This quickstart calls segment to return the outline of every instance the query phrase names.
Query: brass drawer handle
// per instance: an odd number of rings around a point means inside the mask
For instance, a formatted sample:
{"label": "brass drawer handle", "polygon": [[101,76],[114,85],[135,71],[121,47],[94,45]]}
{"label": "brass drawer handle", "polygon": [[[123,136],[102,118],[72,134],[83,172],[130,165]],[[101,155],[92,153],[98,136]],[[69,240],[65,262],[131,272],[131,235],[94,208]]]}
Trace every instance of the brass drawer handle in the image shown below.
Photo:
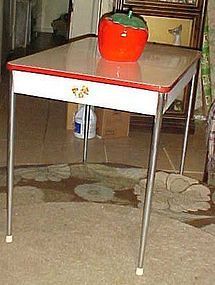
{"label": "brass drawer handle", "polygon": [[84,98],[85,95],[89,95],[89,88],[87,86],[83,85],[80,89],[78,87],[74,87],[72,88],[72,92],[76,97],[80,98]]}

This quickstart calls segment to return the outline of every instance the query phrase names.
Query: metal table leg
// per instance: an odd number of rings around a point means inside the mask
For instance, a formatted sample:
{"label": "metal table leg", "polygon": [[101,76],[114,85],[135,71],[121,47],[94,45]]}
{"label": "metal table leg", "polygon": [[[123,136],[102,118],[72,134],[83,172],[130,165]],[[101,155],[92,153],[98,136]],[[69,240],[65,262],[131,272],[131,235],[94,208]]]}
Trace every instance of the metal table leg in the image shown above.
{"label": "metal table leg", "polygon": [[183,174],[185,161],[186,153],[187,150],[188,136],[190,121],[191,117],[192,105],[194,95],[194,91],[195,75],[194,75],[192,79],[191,91],[190,93],[188,109],[186,124],[185,129],[183,145],[182,152],[180,168],[179,174]]}
{"label": "metal table leg", "polygon": [[84,137],[83,154],[83,162],[85,163],[87,160],[88,142],[88,136],[89,130],[90,114],[90,107],[89,105],[85,105],[85,109],[84,124]]}
{"label": "metal table leg", "polygon": [[14,170],[14,147],[15,127],[15,110],[16,96],[13,89],[13,80],[11,75],[10,92],[10,96],[9,100],[10,100],[9,116],[8,135],[9,135],[8,140],[8,164],[7,181],[8,185],[7,202],[7,229],[6,242],[8,243],[12,242],[12,202],[13,190]]}
{"label": "metal table leg", "polygon": [[162,122],[165,94],[159,92],[158,96],[158,100],[157,111],[156,115],[154,119],[154,125],[152,139],[151,144],[150,157],[147,178],[147,182],[145,196],[143,212],[142,221],[141,235],[140,240],[140,246],[139,253],[138,266],[136,270],[136,274],[138,275],[142,275],[143,273],[143,266],[145,250],[146,246],[147,236],[149,224],[151,209],[152,195],[154,183],[157,157],[159,140],[160,131]]}

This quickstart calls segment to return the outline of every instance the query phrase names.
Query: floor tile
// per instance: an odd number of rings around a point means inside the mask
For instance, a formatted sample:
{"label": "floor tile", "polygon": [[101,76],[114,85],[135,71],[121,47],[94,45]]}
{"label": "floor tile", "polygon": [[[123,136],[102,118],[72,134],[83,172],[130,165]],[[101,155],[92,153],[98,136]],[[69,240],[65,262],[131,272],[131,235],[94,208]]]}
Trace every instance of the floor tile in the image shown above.
{"label": "floor tile", "polygon": [[[188,139],[188,147],[197,149],[205,149],[206,145],[206,122],[204,121],[200,122],[196,122],[195,125],[196,123],[195,133],[193,134],[189,134]],[[179,149],[179,151],[182,147],[183,140],[184,138],[184,134],[181,134],[161,133],[160,143],[168,150],[169,149]]]}
{"label": "floor tile", "polygon": [[[45,144],[42,151],[42,155],[41,160],[43,164],[64,163],[73,163],[82,162],[83,160],[83,140],[81,139],[75,138],[74,135],[71,135],[71,139],[70,143],[62,141],[60,142],[57,140],[52,143],[50,142]],[[87,161],[90,162],[102,163],[106,162],[105,157],[104,147],[102,141],[96,138],[89,140],[88,145],[88,152]]]}
{"label": "floor tile", "polygon": [[6,166],[7,154],[7,142],[6,140],[2,140],[1,138],[0,143],[0,166],[3,167],[1,166]]}
{"label": "floor tile", "polygon": [[[186,157],[185,162],[184,170],[186,171],[203,172],[204,170],[204,164],[205,160],[206,150],[200,150],[192,149],[188,149]],[[170,158],[176,169],[179,169],[180,165],[181,151],[177,149],[175,150],[168,150],[168,153]]]}
{"label": "floor tile", "polygon": [[36,139],[31,140],[27,140],[23,139],[24,140],[16,140],[15,143],[15,162],[14,160],[15,165],[32,165],[41,164],[41,157],[42,145],[40,140],[34,140]]}
{"label": "floor tile", "polygon": [[190,177],[199,181],[202,181],[203,177],[203,173],[202,172],[188,171],[184,171],[184,175],[188,177]]}
{"label": "floor tile", "polygon": [[82,160],[82,147],[80,142],[78,142],[78,143],[74,141],[73,143],[63,143],[65,142],[57,143],[53,143],[45,144],[43,148],[42,153],[41,160],[42,164],[49,164],[66,163],[70,163],[81,162]]}
{"label": "floor tile", "polygon": [[[149,152],[149,148],[150,144],[148,139],[144,141],[144,135],[142,134],[139,139],[131,137],[127,138],[111,139],[105,139],[105,145],[107,156],[108,162],[115,163],[124,163],[124,164],[137,166],[147,168],[148,164]],[[173,169],[165,153],[161,147],[159,149],[158,155],[157,168],[165,170],[173,170]]]}

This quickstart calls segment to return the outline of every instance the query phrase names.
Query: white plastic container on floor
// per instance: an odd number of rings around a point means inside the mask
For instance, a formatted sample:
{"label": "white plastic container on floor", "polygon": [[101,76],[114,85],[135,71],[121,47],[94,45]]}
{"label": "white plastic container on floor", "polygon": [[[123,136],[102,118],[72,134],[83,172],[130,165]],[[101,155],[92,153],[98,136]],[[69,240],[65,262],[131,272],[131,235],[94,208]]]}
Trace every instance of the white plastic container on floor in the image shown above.
{"label": "white plastic container on floor", "polygon": [[[82,139],[84,139],[84,122],[85,110],[85,106],[83,105],[82,104],[80,108],[76,113],[74,119],[75,126],[74,131],[75,138],[76,137]],[[90,117],[89,126],[88,139],[91,139],[95,137],[96,135],[96,115],[91,106],[90,111]]]}

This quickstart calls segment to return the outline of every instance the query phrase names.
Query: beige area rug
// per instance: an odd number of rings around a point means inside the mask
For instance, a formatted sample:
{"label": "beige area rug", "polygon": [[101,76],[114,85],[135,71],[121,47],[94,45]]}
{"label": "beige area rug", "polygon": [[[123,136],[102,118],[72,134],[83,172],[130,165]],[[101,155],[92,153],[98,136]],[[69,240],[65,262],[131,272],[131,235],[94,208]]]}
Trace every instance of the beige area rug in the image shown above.
{"label": "beige area rug", "polygon": [[4,243],[6,214],[5,205],[6,192],[5,179],[5,169],[0,170],[0,205],[1,209],[0,220],[1,251],[0,258],[0,284],[14,285],[85,284],[130,285],[137,284],[158,285],[171,284],[191,284],[208,285],[214,284],[215,266],[214,190],[209,188],[195,180],[183,176],[161,172],[157,172],[149,236],[146,253],[144,275],[140,277],[135,276],[138,255],[141,213],[142,200],[145,184],[146,171],[138,168],[123,167],[95,164],[58,165],[34,167],[24,167],[16,169],[15,174],[14,207],[14,225],[13,229],[14,241],[10,244]]}

